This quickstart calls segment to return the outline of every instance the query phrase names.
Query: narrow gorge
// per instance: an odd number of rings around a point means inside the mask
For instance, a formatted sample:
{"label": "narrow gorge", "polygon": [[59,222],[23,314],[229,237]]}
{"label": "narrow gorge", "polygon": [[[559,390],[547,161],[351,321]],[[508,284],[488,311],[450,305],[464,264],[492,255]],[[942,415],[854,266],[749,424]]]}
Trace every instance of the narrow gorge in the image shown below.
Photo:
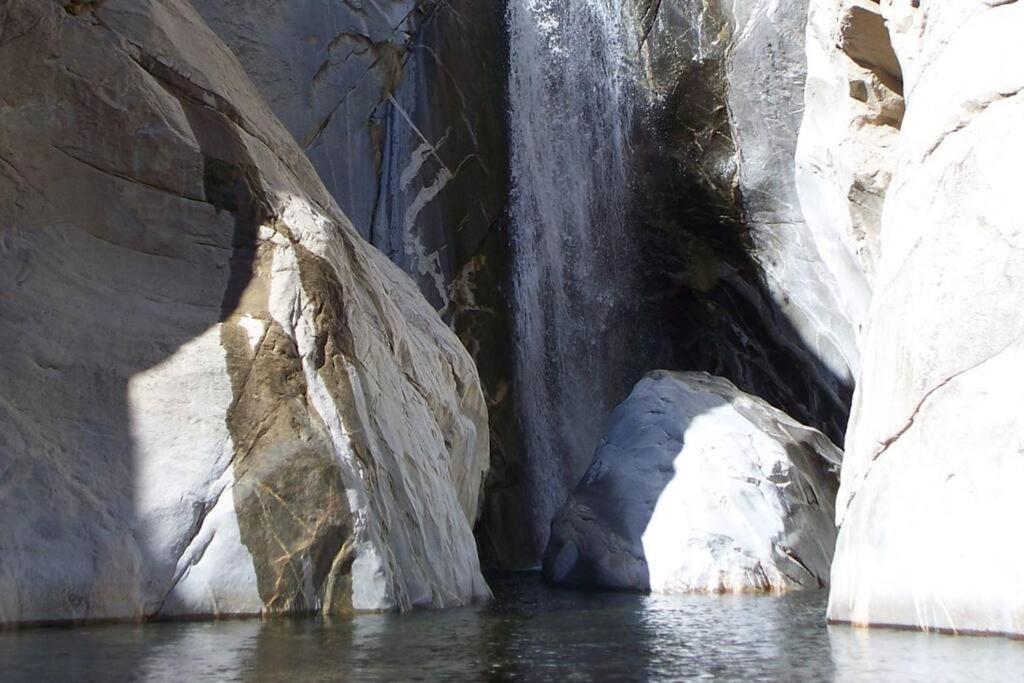
{"label": "narrow gorge", "polygon": [[899,681],[988,676],[1024,664],[1024,649],[1006,639],[957,639],[928,633],[1024,637],[1024,564],[1012,530],[1024,477],[1024,421],[1020,416],[1024,223],[1012,203],[1024,84],[1024,8],[1014,0],[295,0],[0,0],[0,515],[1,680],[172,679],[187,644],[223,638],[223,662],[205,648],[187,677],[204,681],[260,678],[481,680],[852,679],[872,673]]}

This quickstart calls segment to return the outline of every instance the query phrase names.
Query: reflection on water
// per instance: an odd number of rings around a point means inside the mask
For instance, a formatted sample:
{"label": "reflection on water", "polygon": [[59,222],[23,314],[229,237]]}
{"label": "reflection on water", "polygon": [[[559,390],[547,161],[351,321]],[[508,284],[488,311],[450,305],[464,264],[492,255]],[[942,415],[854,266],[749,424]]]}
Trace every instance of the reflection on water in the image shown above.
{"label": "reflection on water", "polygon": [[486,607],[405,615],[366,615],[344,620],[235,621],[31,630],[0,634],[0,677],[4,680],[299,681],[498,680],[615,681],[709,678],[752,680],[878,680],[909,681],[1006,680],[1024,671],[1024,643],[1005,640],[823,627],[825,593],[769,597],[648,597],[620,594],[580,594],[544,588],[533,576],[493,581],[497,599]]}

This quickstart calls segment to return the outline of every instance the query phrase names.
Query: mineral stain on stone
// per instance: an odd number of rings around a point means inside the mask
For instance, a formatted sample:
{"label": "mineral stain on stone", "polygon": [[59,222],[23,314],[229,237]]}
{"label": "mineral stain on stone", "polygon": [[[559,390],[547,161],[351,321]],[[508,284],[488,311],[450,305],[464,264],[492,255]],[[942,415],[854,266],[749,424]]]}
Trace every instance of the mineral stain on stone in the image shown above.
{"label": "mineral stain on stone", "polygon": [[[307,400],[308,389],[299,353],[293,341],[268,310],[275,244],[258,241],[260,228],[276,226],[255,165],[238,128],[242,119],[230,104],[219,108],[199,104],[189,89],[179,90],[176,78],[161,80],[177,94],[203,152],[203,185],[207,202],[235,216],[229,277],[221,302],[221,336],[234,398],[226,419],[234,448],[234,503],[242,541],[252,556],[260,597],[269,613],[344,612],[352,609],[351,586],[348,576],[354,558],[352,516],[330,435]],[[264,331],[255,343],[242,318],[260,325]]]}
{"label": "mineral stain on stone", "polygon": [[351,607],[351,588],[346,576],[354,558],[351,542],[352,524],[346,494],[327,431],[306,401],[307,385],[294,343],[274,321],[247,366],[243,346],[248,343],[239,329],[226,330],[223,339],[234,378],[245,372],[227,419],[235,447],[235,505],[242,538],[253,557],[261,597],[270,612],[345,611]]}

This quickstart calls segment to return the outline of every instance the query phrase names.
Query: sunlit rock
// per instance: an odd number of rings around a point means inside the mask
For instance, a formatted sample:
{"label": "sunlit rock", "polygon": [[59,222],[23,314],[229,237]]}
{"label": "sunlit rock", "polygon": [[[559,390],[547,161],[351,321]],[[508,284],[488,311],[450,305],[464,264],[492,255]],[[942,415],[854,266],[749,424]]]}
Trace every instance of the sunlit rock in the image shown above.
{"label": "sunlit rock", "polygon": [[841,3],[811,3],[807,32],[807,80],[804,111],[796,155],[796,180],[802,209],[823,262],[838,283],[843,311],[858,333],[866,319],[881,248],[880,229],[883,201],[892,178],[895,149],[904,115],[902,71],[893,52],[879,4],[870,0],[847,0]]}
{"label": "sunlit rock", "polygon": [[488,460],[487,413],[473,361],[404,273],[360,239],[292,138],[270,112],[233,56],[185,0],[70,2],[10,0],[0,12],[0,439],[0,622],[251,613],[317,612],[461,605],[487,595],[472,534]]}
{"label": "sunlit rock", "polygon": [[[833,571],[829,617],[836,621],[962,631],[1024,633],[1024,551],[1018,539],[1024,484],[1024,311],[1024,229],[1017,200],[1020,192],[1019,161],[1024,150],[1024,4],[990,0],[983,2],[882,2],[880,8],[901,68],[906,106],[880,224],[881,250],[868,325],[862,341],[863,361],[837,503],[840,531]],[[828,12],[832,2],[818,2]],[[816,50],[832,49],[825,41]]]}
{"label": "sunlit rock", "polygon": [[820,587],[826,583],[835,540],[833,509],[841,452],[818,431],[803,426],[761,400],[739,391],[729,381],[702,373],[656,372],[645,377],[614,413],[592,465],[554,521],[544,564],[545,578],[562,585],[667,593],[777,591]]}

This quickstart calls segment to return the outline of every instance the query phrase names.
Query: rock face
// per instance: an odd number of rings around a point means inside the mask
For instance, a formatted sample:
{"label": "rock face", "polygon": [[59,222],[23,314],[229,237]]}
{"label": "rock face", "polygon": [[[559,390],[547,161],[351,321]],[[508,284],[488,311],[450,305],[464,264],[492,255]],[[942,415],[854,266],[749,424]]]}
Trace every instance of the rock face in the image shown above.
{"label": "rock face", "polygon": [[493,0],[472,3],[407,0],[367,5],[307,0],[284,5],[274,0],[195,0],[196,8],[235,53],[276,115],[299,142],[333,196],[363,235],[411,274],[434,306],[452,314],[458,292],[452,284],[499,220],[506,194],[505,144],[502,124],[504,57],[500,37],[502,4]]}
{"label": "rock face", "polygon": [[487,410],[471,358],[404,274],[360,239],[294,141],[265,105],[236,60],[186,0],[75,2],[8,0],[0,5],[0,339],[0,515],[0,622],[244,613],[324,612],[457,605],[486,595],[471,530],[487,465]]}
{"label": "rock face", "polygon": [[491,416],[492,467],[479,535],[486,562],[502,567],[524,564],[518,507],[518,428],[512,407],[510,307],[504,293],[509,247],[504,215],[508,189],[508,166],[505,127],[507,58],[503,34],[504,0],[394,0],[382,3],[354,3],[341,0],[193,0],[193,4],[236,55],[274,113],[298,141],[334,198],[362,235],[410,274],[430,303],[455,330],[473,356],[481,376]]}
{"label": "rock face", "polygon": [[837,280],[845,317],[859,330],[866,319],[879,257],[879,236],[883,200],[892,177],[895,149],[904,115],[902,73],[891,46],[879,4],[870,0],[849,0],[845,3],[812,3],[808,23],[807,59],[808,71],[804,114],[798,147],[796,176],[802,208],[812,229],[823,261]]}
{"label": "rock face", "polygon": [[[994,1],[964,3],[848,3],[843,12],[881,11],[892,44],[886,47],[877,35],[857,43],[846,57],[835,54],[835,32],[864,19],[838,14],[830,2],[816,2],[811,54],[823,57],[817,66],[839,93],[855,61],[874,73],[864,104],[863,71],[850,84],[850,103],[832,119],[818,118],[822,128],[835,125],[834,135],[818,137],[816,120],[804,124],[808,148],[827,142],[814,156],[832,163],[807,169],[819,175],[812,183],[834,195],[815,200],[835,210],[820,229],[849,228],[851,221],[836,218],[850,213],[839,200],[853,178],[873,173],[844,154],[872,122],[848,117],[857,107],[885,107],[897,92],[879,90],[900,85],[906,104],[891,163],[880,223],[863,223],[880,236],[874,295],[862,344],[863,358],[837,507],[841,527],[833,570],[829,617],[832,621],[982,632],[1024,633],[1024,556],[1016,540],[1024,475],[1021,368],[1024,361],[1024,319],[1020,305],[1024,284],[1024,231],[1015,201],[1019,176],[1016,160],[1024,150],[1024,98],[1024,4]],[[822,117],[810,109],[822,92],[822,83],[808,91],[808,117]],[[893,83],[890,49],[898,56],[901,82]],[[849,247],[860,239],[853,219],[854,234],[842,236]],[[867,136],[869,147],[885,137],[875,132]]]}
{"label": "rock face", "polygon": [[545,578],[559,584],[664,593],[774,591],[819,587],[826,583],[835,540],[833,509],[841,453],[822,433],[799,424],[760,399],[744,394],[728,381],[702,373],[672,373],[658,370],[644,378],[612,415],[609,428],[589,470],[554,521],[544,564]]}
{"label": "rock face", "polygon": [[638,209],[645,236],[647,289],[662,301],[663,338],[670,341],[671,352],[662,362],[673,367],[700,369],[729,378],[744,390],[764,397],[802,421],[820,428],[835,440],[841,439],[847,422],[853,375],[858,365],[855,318],[842,302],[844,287],[818,253],[818,243],[803,218],[794,180],[794,162],[806,68],[804,42],[807,2],[691,0],[637,0],[642,46],[652,103],[642,127],[637,174],[641,189]]}

